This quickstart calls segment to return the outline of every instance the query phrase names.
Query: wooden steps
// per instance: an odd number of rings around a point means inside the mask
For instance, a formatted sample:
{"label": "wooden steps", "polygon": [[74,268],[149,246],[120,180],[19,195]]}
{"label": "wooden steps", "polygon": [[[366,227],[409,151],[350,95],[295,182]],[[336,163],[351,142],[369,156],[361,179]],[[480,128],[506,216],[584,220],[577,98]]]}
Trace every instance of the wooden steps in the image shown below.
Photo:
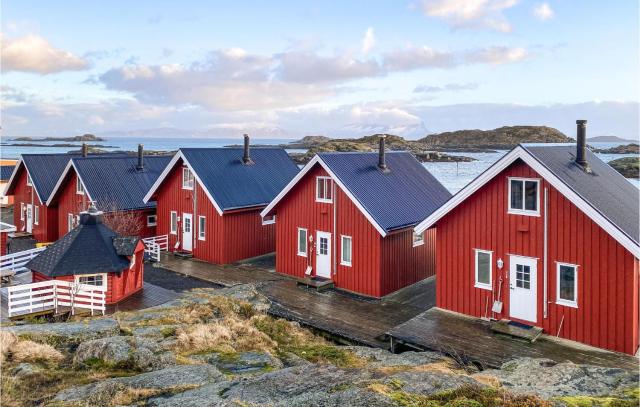
{"label": "wooden steps", "polygon": [[312,288],[319,292],[321,292],[332,289],[334,288],[334,284],[333,280],[320,277],[308,277],[296,282],[300,286],[304,286],[308,288]]}
{"label": "wooden steps", "polygon": [[513,337],[525,339],[533,343],[541,335],[543,331],[541,327],[530,326],[503,319],[498,321],[492,321],[490,324],[490,329],[495,332],[508,335]]}
{"label": "wooden steps", "polygon": [[193,257],[193,254],[190,252],[178,251],[174,251],[176,252],[173,252],[174,257],[178,258],[179,259],[189,259]]}

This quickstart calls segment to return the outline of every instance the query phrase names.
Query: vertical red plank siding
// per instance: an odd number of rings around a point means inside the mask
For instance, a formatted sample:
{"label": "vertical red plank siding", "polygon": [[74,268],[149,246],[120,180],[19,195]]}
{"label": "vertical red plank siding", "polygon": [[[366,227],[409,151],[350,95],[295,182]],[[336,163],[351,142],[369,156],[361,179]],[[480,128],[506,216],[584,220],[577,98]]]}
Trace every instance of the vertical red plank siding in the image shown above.
{"label": "vertical red plank siding", "polygon": [[27,173],[22,164],[17,174],[16,186],[14,192],[14,224],[18,232],[26,231],[26,215],[24,220],[20,220],[20,213],[21,203],[28,204],[32,204],[39,207],[39,221],[37,225],[34,222],[32,231],[34,239],[38,242],[48,242],[57,240],[57,212],[56,208],[50,208],[41,203],[36,192],[34,186],[27,186]]}
{"label": "vertical red plank siding", "polygon": [[7,239],[8,233],[6,232],[0,232],[0,255],[5,255],[7,251]]}
{"label": "vertical red plank siding", "polygon": [[[489,305],[489,317],[492,303],[497,294],[499,276],[504,279],[501,295],[504,304],[502,314],[493,314],[497,318],[509,318],[509,254],[538,258],[537,295],[538,304],[536,325],[542,327],[547,333],[599,347],[633,354],[638,348],[638,260],[554,188],[523,162],[517,161],[463,202],[437,223],[438,238],[436,246],[437,292],[436,300],[439,307],[479,317],[485,316],[487,298]],[[507,213],[509,176],[541,179],[540,188],[540,200],[541,216],[512,215]],[[557,261],[578,265],[578,309],[556,304],[556,273]],[[475,274],[474,249],[493,250],[493,292],[474,287]],[[548,189],[548,282],[543,280],[544,238],[544,188]],[[543,291],[546,282],[548,295],[548,318],[543,317]],[[504,262],[503,270],[497,270],[496,262],[500,257]]]}
{"label": "vertical red plank siding", "polygon": [[[175,250],[175,243],[181,239],[182,218],[178,225],[178,234],[170,234],[170,211],[176,211],[181,219],[183,213],[193,214],[193,248],[192,252],[194,257],[208,262],[224,264],[269,253],[274,251],[275,243],[274,229],[273,225],[262,226],[260,214],[262,208],[226,213],[220,216],[200,185],[196,182],[194,191],[182,189],[182,162],[180,161],[168,175],[156,193],[157,201],[157,221],[156,234],[161,235],[165,234],[169,235],[169,247],[171,251]],[[198,216],[204,216],[206,220],[206,231],[204,240],[199,240],[198,233]]]}

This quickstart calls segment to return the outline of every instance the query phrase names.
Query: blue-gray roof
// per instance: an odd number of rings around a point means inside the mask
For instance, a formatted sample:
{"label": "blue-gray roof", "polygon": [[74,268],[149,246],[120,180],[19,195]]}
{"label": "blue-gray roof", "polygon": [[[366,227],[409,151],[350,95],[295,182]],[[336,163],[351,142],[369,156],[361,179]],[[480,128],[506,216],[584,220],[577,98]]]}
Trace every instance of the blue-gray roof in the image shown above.
{"label": "blue-gray roof", "polygon": [[143,198],[162,172],[171,159],[171,156],[144,156],[144,169],[141,171],[137,169],[137,157],[125,156],[94,156],[73,158],[74,165],[90,197],[97,202],[98,207],[106,211],[112,210],[114,205],[120,210],[129,210],[151,208],[156,207],[156,202],[152,201],[145,203]]}
{"label": "blue-gray roof", "polygon": [[614,169],[587,149],[586,158],[592,173],[585,172],[575,161],[576,144],[560,145],[521,144],[521,146],[572,190],[636,243],[640,243],[640,198],[638,188],[633,185]]}
{"label": "blue-gray roof", "polygon": [[15,165],[3,165],[1,166],[0,167],[0,179],[1,181],[5,181],[9,180],[13,171],[15,167]]}
{"label": "blue-gray roof", "polygon": [[280,192],[299,171],[297,165],[293,162],[284,149],[276,148],[252,148],[250,154],[253,165],[244,165],[242,161],[243,149],[233,148],[184,148],[180,150],[196,174],[219,206],[222,211],[246,207],[265,206]]}
{"label": "blue-gray roof", "polygon": [[318,154],[320,158],[360,204],[386,232],[415,225],[424,219],[448,200],[451,196],[450,192],[421,164],[409,152],[386,152],[386,164],[391,171],[384,173],[378,169],[378,153],[322,153]]}
{"label": "blue-gray roof", "polygon": [[58,180],[70,159],[79,155],[63,154],[22,154],[22,160],[30,175],[41,202],[46,202],[49,198]]}

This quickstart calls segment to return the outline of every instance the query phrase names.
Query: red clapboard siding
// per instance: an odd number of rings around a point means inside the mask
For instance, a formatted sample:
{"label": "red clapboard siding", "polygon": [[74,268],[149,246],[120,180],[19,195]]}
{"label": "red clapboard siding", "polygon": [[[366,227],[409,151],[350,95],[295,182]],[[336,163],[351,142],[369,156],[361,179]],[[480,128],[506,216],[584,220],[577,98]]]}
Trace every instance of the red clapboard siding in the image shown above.
{"label": "red clapboard siding", "polygon": [[[182,189],[182,162],[180,161],[172,170],[166,178],[156,193],[157,201],[157,221],[156,234],[161,235],[165,234],[169,235],[169,249],[173,251],[182,234],[182,217],[184,213],[193,214],[193,257],[213,263],[224,264],[273,252],[275,247],[275,229],[272,225],[262,226],[260,214],[261,207],[246,211],[226,212],[221,217],[197,181],[194,191]],[[178,234],[170,234],[170,211],[176,211],[181,219],[178,225]],[[206,220],[205,227],[206,231],[204,240],[199,240],[198,231],[198,216],[204,216]],[[183,250],[181,245],[178,249]]]}
{"label": "red clapboard siding", "polygon": [[[315,182],[317,176],[329,176],[321,166],[315,166],[287,194],[274,209],[276,216],[276,271],[303,279],[308,263],[316,270],[315,257],[315,247],[310,259],[297,255],[297,240],[298,228],[304,228],[317,242],[317,231],[332,233],[332,252],[336,271],[333,278],[336,287],[368,296],[380,297],[434,274],[435,261],[424,258],[435,251],[434,231],[423,247],[412,248],[412,231],[408,230],[383,238],[344,192],[337,185],[333,204],[315,202]],[[340,265],[341,235],[352,236],[352,266]],[[336,223],[334,227],[334,204],[336,212]]]}
{"label": "red clapboard siding", "polygon": [[57,209],[48,207],[41,203],[34,187],[27,185],[27,173],[24,168],[22,164],[17,176],[18,177],[14,193],[14,224],[18,232],[22,231],[26,231],[26,214],[23,221],[20,219],[21,215],[20,211],[21,203],[34,205],[39,207],[39,221],[37,225],[34,222],[32,231],[34,239],[38,242],[48,242],[57,240]]}
{"label": "red clapboard siding", "polygon": [[[523,162],[517,161],[450,212],[437,223],[437,306],[478,317],[485,316],[487,300],[490,313],[494,293],[497,297],[498,277],[505,279],[502,288],[503,313],[493,316],[497,318],[509,318],[509,255],[513,254],[537,258],[537,324],[550,334],[612,350],[634,354],[638,347],[638,260],[584,214],[579,209]],[[508,176],[540,178],[540,199],[541,217],[507,214]],[[556,304],[556,261],[578,265],[578,309]],[[493,272],[494,292],[474,287],[475,274],[474,249],[493,250]],[[543,281],[544,241],[544,189],[548,189],[548,282]],[[543,317],[543,291],[546,282],[548,293],[548,318]],[[499,257],[504,261],[503,270],[497,270],[496,262]]]}
{"label": "red clapboard siding", "polygon": [[7,251],[7,241],[8,233],[6,232],[0,232],[0,255],[5,255]]}

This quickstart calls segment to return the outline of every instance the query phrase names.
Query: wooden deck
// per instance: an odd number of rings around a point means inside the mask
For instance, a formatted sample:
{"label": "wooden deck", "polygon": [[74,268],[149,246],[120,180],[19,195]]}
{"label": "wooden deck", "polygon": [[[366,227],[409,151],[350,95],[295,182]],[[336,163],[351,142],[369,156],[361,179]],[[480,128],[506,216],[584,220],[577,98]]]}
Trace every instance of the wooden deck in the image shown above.
{"label": "wooden deck", "polygon": [[436,308],[433,308],[387,331],[395,347],[401,344],[423,350],[435,350],[470,361],[484,368],[498,368],[507,361],[521,357],[546,358],[559,362],[572,362],[578,364],[588,364],[600,366],[622,368],[637,371],[639,363],[638,359],[629,355],[601,350],[576,343],[543,335],[533,343],[493,332],[489,329],[489,323],[479,319],[450,312]]}

